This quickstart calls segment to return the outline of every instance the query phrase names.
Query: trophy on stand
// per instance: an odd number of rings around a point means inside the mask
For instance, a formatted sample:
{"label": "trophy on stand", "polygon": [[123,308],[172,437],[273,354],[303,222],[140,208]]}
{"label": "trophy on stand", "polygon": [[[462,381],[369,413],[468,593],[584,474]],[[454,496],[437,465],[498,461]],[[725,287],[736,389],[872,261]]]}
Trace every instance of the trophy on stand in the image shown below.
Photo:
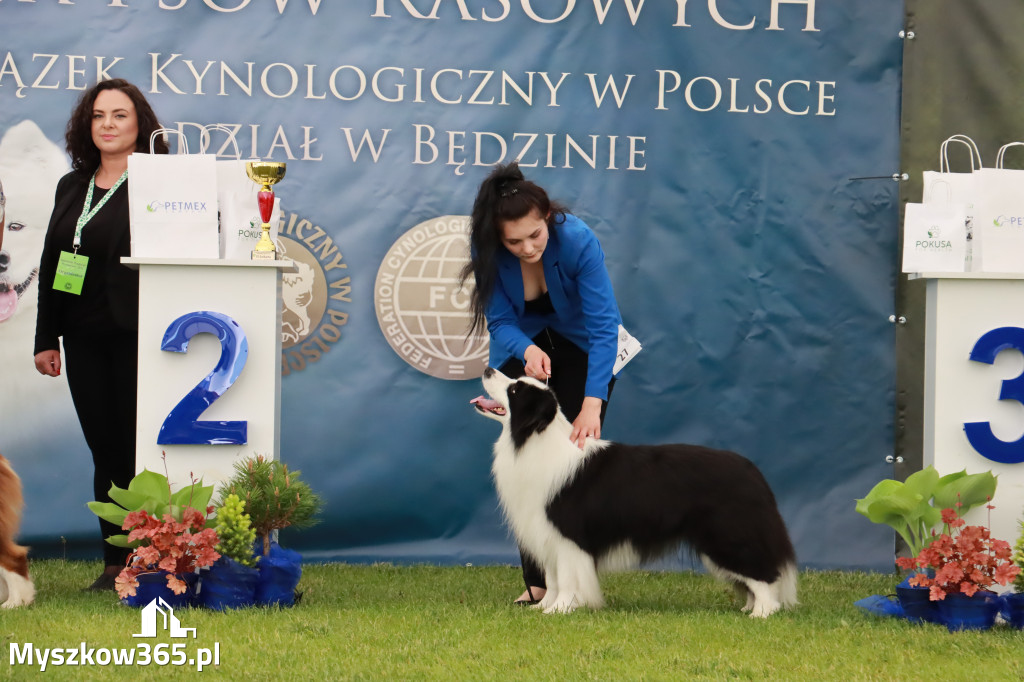
{"label": "trophy on stand", "polygon": [[285,177],[286,163],[278,162],[251,161],[246,163],[246,171],[249,178],[254,182],[262,186],[258,194],[258,203],[260,215],[262,221],[260,238],[252,252],[251,259],[256,260],[276,260],[276,250],[273,242],[270,238],[270,221],[274,206],[275,198],[272,186]]}

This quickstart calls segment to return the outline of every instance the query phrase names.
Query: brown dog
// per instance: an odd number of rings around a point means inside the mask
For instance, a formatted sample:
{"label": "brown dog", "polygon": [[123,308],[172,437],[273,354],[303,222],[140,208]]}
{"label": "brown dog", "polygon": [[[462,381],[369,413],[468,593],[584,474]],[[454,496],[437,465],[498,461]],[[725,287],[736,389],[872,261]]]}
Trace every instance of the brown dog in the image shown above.
{"label": "brown dog", "polygon": [[32,603],[35,591],[28,569],[27,548],[14,543],[19,527],[23,500],[20,480],[4,457],[0,454],[0,582],[6,583],[6,590],[0,589],[0,599],[6,599],[0,603],[1,608],[11,608]]}

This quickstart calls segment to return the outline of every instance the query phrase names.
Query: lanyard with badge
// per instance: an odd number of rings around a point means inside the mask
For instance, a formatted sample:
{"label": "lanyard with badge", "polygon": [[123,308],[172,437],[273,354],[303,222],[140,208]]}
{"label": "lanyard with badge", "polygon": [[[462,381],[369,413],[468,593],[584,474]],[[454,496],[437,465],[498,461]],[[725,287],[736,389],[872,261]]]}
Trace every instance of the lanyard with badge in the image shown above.
{"label": "lanyard with badge", "polygon": [[89,258],[77,253],[81,245],[81,235],[86,224],[100,211],[107,201],[126,179],[128,174],[127,169],[94,207],[90,208],[92,201],[95,185],[95,175],[91,178],[81,213],[77,221],[73,242],[73,252],[61,251],[57,265],[53,289],[77,295],[81,294]]}

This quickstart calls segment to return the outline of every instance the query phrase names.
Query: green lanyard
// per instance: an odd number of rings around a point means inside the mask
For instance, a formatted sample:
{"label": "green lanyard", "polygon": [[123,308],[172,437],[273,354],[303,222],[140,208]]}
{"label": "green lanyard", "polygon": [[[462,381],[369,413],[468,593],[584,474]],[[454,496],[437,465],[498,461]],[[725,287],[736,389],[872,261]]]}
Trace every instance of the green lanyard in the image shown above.
{"label": "green lanyard", "polygon": [[81,245],[81,235],[85,226],[99,211],[105,204],[110,197],[120,186],[127,179],[128,173],[126,169],[123,174],[99,201],[96,206],[90,209],[95,186],[95,180],[96,174],[91,178],[82,211],[76,223],[76,228],[73,241],[73,246],[76,254]]}

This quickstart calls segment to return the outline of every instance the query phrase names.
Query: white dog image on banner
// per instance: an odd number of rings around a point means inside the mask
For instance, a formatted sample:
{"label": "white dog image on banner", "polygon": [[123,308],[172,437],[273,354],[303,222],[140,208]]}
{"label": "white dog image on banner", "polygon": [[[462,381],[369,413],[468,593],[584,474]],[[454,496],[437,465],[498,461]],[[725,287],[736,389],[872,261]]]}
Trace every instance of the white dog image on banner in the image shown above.
{"label": "white dog image on banner", "polygon": [[13,455],[12,442],[29,442],[38,434],[54,428],[54,424],[75,425],[76,421],[65,380],[43,379],[36,371],[32,361],[39,281],[37,273],[57,182],[70,168],[64,150],[47,138],[34,121],[23,121],[9,128],[0,139],[0,176],[6,198],[6,226],[0,258],[0,365],[4,378],[0,386],[0,430],[3,434],[9,457]]}

